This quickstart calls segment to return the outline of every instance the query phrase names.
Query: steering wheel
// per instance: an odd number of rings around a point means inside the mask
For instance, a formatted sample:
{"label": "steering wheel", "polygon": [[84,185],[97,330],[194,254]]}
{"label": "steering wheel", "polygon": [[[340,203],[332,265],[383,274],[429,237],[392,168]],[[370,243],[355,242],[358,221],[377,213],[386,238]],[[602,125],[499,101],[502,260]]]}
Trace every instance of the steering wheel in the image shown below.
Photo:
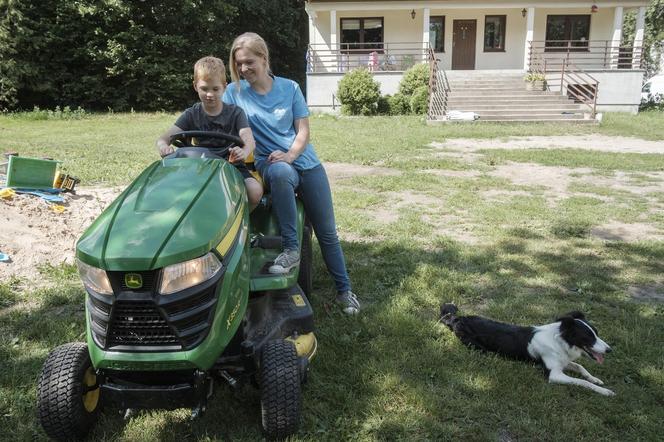
{"label": "steering wheel", "polygon": [[[207,150],[219,157],[225,157],[228,155],[230,148],[237,146],[242,147],[244,146],[244,141],[239,137],[224,132],[210,131],[185,131],[173,134],[170,138],[170,144],[179,148],[187,148],[187,147]],[[195,146],[192,142],[195,137],[202,138],[209,138],[224,141],[220,146]],[[225,145],[226,147],[221,148],[221,145]]]}

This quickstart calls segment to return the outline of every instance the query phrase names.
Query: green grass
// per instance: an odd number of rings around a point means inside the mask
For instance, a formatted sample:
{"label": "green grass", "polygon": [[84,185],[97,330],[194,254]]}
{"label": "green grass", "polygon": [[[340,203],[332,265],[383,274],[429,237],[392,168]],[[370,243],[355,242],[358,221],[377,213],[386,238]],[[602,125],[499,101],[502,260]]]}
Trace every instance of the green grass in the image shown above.
{"label": "green grass", "polygon": [[[507,160],[570,168],[583,167],[607,180],[619,172],[630,172],[630,186],[662,186],[662,181],[646,173],[661,170],[664,155],[620,154],[574,150],[486,150],[475,163],[460,159],[427,161],[430,143],[452,137],[613,133],[619,125],[626,128],[621,134],[642,134],[652,139],[664,139],[664,125],[656,125],[659,115],[606,115],[602,126],[532,125],[470,125],[426,126],[419,118],[312,118],[313,140],[323,160],[393,168],[395,175],[363,174],[334,184],[335,212],[353,286],[364,304],[361,316],[346,318],[332,305],[333,287],[316,247],[313,303],[320,348],[305,385],[301,431],[293,440],[574,440],[589,441],[659,440],[664,413],[664,356],[662,352],[664,304],[632,301],[626,288],[661,283],[664,272],[664,243],[650,240],[633,243],[602,241],[589,234],[592,228],[611,221],[648,223],[664,231],[661,195],[642,195],[586,182],[583,174],[570,176],[569,194],[553,200],[543,187],[517,185],[489,173]],[[16,278],[0,282],[0,428],[12,430],[0,435],[0,440],[46,440],[34,418],[36,380],[48,351],[61,343],[84,340],[84,293],[73,266],[43,266],[35,270],[35,278],[45,282],[41,289],[28,289]],[[615,350],[601,366],[584,359],[583,365],[618,394],[608,399],[578,387],[549,385],[540,367],[471,351],[436,321],[440,302],[455,302],[465,314],[480,314],[515,323],[542,324],[569,310],[583,310]],[[0,151],[17,150],[23,155],[53,156],[89,184],[125,184],[156,157],[153,140],[175,117],[167,114],[96,115],[69,121],[0,117]],[[111,410],[103,414],[90,440],[115,441],[154,440],[251,441],[260,439],[259,393],[249,386],[235,392],[219,387],[204,418],[190,422],[186,410],[141,412],[127,422]],[[476,171],[476,176],[451,178],[419,172],[424,169]]]}
{"label": "green grass", "polygon": [[664,171],[664,165],[661,154],[647,154],[625,153],[601,152],[578,149],[487,149],[478,151],[493,159],[496,163],[509,161],[531,163],[536,163],[548,166],[560,166],[570,168],[592,168],[602,171],[613,171],[617,170],[646,172],[651,171]]}

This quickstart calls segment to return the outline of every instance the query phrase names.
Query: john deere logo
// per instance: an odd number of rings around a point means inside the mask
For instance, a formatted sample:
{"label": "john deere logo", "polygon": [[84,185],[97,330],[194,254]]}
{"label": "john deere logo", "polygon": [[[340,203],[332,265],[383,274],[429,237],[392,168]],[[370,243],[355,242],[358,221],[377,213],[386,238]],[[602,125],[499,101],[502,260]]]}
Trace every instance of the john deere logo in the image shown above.
{"label": "john deere logo", "polygon": [[141,288],[143,284],[142,278],[140,274],[132,273],[127,273],[124,278],[125,282],[125,284],[128,288],[135,289]]}

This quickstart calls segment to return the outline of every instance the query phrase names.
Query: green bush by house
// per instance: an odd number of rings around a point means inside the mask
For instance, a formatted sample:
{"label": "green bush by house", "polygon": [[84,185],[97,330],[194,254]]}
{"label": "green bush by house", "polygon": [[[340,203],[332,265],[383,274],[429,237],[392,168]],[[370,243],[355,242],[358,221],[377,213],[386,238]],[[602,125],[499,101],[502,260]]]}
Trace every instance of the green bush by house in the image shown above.
{"label": "green bush by house", "polygon": [[339,82],[337,95],[342,105],[342,113],[349,115],[376,115],[380,96],[380,85],[366,69],[356,69],[344,75]]}

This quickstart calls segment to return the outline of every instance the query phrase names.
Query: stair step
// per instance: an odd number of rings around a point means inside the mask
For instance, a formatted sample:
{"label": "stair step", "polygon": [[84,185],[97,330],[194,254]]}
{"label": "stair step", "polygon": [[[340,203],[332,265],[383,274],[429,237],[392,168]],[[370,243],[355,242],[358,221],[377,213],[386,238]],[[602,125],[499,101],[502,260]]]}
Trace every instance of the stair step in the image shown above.
{"label": "stair step", "polygon": [[502,105],[498,106],[488,105],[473,105],[471,106],[448,106],[448,110],[454,110],[471,111],[479,113],[482,112],[514,112],[518,111],[525,112],[537,112],[542,111],[563,113],[561,112],[587,112],[577,105],[555,106],[546,107],[542,106],[512,106]]}

